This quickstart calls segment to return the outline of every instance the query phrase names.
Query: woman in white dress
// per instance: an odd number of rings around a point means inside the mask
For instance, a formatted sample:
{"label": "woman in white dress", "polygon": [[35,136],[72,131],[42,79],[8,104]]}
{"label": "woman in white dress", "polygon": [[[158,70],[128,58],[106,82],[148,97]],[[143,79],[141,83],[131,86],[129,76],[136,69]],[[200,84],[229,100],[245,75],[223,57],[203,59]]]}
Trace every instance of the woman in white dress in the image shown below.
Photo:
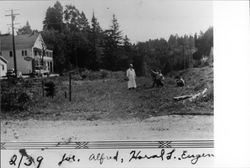
{"label": "woman in white dress", "polygon": [[136,80],[135,82],[136,74],[134,68],[133,70],[133,65],[131,64],[130,63],[129,68],[126,73],[126,75],[128,79],[128,89],[130,90],[131,89],[135,89],[136,87]]}

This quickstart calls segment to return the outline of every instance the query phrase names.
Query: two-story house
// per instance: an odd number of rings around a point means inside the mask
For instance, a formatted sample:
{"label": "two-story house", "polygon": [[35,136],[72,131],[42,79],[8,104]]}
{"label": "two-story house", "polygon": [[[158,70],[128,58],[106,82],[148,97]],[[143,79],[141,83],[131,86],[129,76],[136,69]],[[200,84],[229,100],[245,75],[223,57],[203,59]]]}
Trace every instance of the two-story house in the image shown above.
{"label": "two-story house", "polygon": [[[16,35],[15,38],[16,61],[17,72],[21,72],[23,74],[29,74],[33,72],[34,72],[37,67],[42,67],[42,69],[47,70],[50,72],[53,72],[53,54],[52,50],[47,49],[47,47],[43,40],[43,39],[40,33],[35,32],[31,34],[20,35]],[[8,62],[8,69],[14,69],[14,60],[13,45],[12,36],[8,34],[9,35],[0,35],[0,50],[2,55]]]}

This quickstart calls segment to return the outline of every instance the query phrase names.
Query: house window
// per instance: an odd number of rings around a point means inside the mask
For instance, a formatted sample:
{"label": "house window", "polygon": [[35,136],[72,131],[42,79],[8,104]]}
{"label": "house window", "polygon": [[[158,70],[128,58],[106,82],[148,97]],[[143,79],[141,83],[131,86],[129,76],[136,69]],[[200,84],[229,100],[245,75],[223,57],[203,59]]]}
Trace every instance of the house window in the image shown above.
{"label": "house window", "polygon": [[37,51],[34,52],[35,56],[37,56]]}
{"label": "house window", "polygon": [[2,70],[4,71],[4,65],[0,65],[2,66]]}
{"label": "house window", "polygon": [[22,50],[22,56],[27,56],[27,50]]}
{"label": "house window", "polygon": [[12,55],[12,51],[10,51],[9,54],[10,57],[14,56]]}

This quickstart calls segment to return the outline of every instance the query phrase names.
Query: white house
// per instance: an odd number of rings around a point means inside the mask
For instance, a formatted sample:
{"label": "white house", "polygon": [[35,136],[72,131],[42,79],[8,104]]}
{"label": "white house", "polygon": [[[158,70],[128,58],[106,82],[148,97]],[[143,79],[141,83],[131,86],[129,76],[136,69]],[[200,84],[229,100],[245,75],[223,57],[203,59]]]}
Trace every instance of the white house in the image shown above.
{"label": "white house", "polygon": [[[31,34],[20,35],[16,35],[15,38],[16,60],[17,72],[21,72],[23,74],[28,74],[34,72],[35,69],[42,66],[44,70],[48,70],[49,72],[53,72],[53,54],[52,50],[47,49],[47,47],[43,40],[43,39],[40,33],[35,32]],[[8,62],[8,69],[14,69],[14,56],[13,54],[12,35],[7,34],[9,35],[0,35],[0,50],[2,54],[2,55]]]}
{"label": "white house", "polygon": [[0,77],[6,76],[7,70],[7,65],[8,61],[1,56],[1,50],[0,52]]}

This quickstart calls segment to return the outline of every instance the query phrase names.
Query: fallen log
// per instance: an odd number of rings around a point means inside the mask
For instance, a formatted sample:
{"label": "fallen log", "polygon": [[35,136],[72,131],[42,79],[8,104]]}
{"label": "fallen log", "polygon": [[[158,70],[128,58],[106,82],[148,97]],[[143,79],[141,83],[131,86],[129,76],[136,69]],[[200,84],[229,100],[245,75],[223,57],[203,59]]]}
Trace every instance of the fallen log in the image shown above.
{"label": "fallen log", "polygon": [[203,91],[192,95],[185,95],[179,96],[172,98],[176,101],[179,101],[187,99],[191,102],[202,96],[203,97],[207,96],[205,95],[208,89],[206,87]]}
{"label": "fallen log", "polygon": [[176,101],[179,101],[187,99],[192,97],[192,95],[185,95],[181,96],[179,96],[172,98]]}

